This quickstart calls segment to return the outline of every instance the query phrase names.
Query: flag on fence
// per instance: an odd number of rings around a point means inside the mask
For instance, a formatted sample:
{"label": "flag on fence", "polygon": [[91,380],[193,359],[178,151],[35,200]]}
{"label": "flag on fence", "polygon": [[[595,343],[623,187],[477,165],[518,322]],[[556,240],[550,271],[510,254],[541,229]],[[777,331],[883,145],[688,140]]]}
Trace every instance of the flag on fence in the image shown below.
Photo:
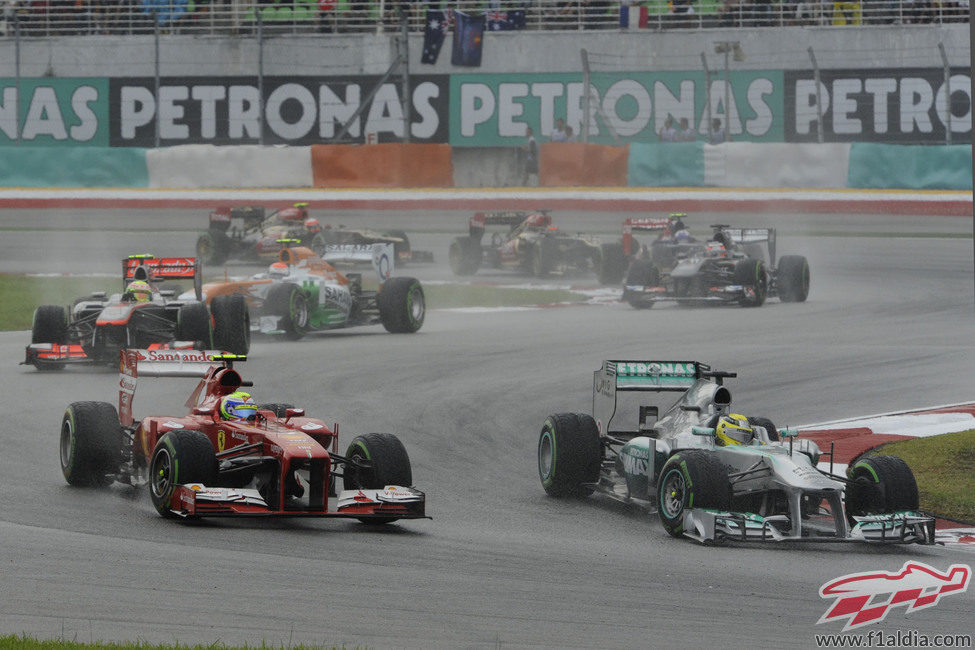
{"label": "flag on fence", "polygon": [[459,11],[454,11],[455,23],[452,56],[451,61],[453,65],[479,67],[481,63],[484,30],[486,20],[484,15],[474,17]]}
{"label": "flag on fence", "polygon": [[525,10],[500,11],[494,10],[486,12],[487,26],[490,31],[507,31],[524,29],[526,25],[526,14]]}
{"label": "flag on fence", "polygon": [[648,24],[648,7],[638,5],[628,6],[622,4],[620,6],[620,27],[624,29],[632,27],[647,28]]}
{"label": "flag on fence", "polygon": [[430,64],[435,64],[437,60],[444,41],[447,29],[447,22],[444,10],[427,10],[426,15],[426,24],[425,28],[423,50],[421,58],[421,63]]}

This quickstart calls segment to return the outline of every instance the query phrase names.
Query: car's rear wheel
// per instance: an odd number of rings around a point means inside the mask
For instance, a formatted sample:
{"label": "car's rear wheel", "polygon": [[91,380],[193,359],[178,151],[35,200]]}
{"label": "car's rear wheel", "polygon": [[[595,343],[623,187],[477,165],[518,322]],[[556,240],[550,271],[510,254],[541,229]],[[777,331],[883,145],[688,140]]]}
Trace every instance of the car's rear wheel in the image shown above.
{"label": "car's rear wheel", "polygon": [[224,232],[212,228],[199,235],[196,245],[196,256],[206,265],[218,265],[222,264],[227,260],[230,250],[230,240]]}
{"label": "car's rear wheel", "polygon": [[272,285],[266,297],[264,309],[266,314],[280,317],[279,326],[284,332],[285,337],[291,340],[297,340],[301,338],[308,332],[310,312],[306,296],[297,285],[289,283]]}
{"label": "car's rear wheel", "polygon": [[217,462],[214,448],[208,437],[201,432],[190,430],[176,430],[165,433],[158,441],[152,455],[149,472],[150,498],[158,513],[165,517],[174,517],[175,513],[171,509],[172,496],[177,486],[195,483],[206,485],[213,485],[217,474]]}
{"label": "car's rear wheel", "polygon": [[727,510],[730,504],[731,491],[726,467],[713,456],[702,450],[686,450],[677,452],[668,459],[660,473],[657,485],[658,511],[660,520],[664,528],[671,536],[679,537],[684,533],[683,522],[685,513],[692,508],[711,508],[721,510]]}
{"label": "car's rear wheel", "polygon": [[584,497],[592,494],[598,481],[602,455],[602,447],[597,426],[592,417],[586,414],[561,413],[549,416],[545,421],[539,437],[538,448],[538,470],[542,486],[549,495],[557,497],[574,496]]}
{"label": "car's rear wheel", "polygon": [[469,237],[457,237],[451,243],[448,252],[448,260],[453,273],[460,276],[473,275],[480,267],[483,255],[479,241]]}
{"label": "car's rear wheel", "polygon": [[[370,433],[355,437],[347,448],[346,456],[351,462],[346,463],[343,472],[343,485],[345,490],[370,489],[381,489],[389,485],[411,487],[413,482],[411,464],[407,451],[397,436],[387,433]],[[376,524],[383,524],[395,521],[396,517],[360,518],[363,523]]]}
{"label": "car's rear wheel", "polygon": [[739,304],[744,307],[758,307],[765,303],[768,291],[768,277],[764,263],[761,259],[747,258],[736,262],[734,269],[734,283],[744,288],[744,293],[739,300]]}
{"label": "car's rear wheel", "polygon": [[84,401],[70,404],[63,415],[60,436],[60,460],[62,472],[67,482],[75,486],[105,486],[113,482],[120,466],[124,436],[115,406],[105,402]]}
{"label": "car's rear wheel", "polygon": [[246,356],[249,350],[250,338],[250,320],[249,311],[245,296],[238,294],[216,296],[211,302],[210,309],[213,316],[214,325],[213,340],[215,346],[223,351]]}
{"label": "car's rear wheel", "polygon": [[808,262],[804,256],[794,255],[780,257],[776,274],[776,281],[779,298],[783,302],[805,302],[808,296],[810,284],[810,272]]}
{"label": "car's rear wheel", "polygon": [[177,314],[176,339],[180,341],[192,341],[201,343],[207,350],[213,346],[213,336],[210,315],[205,304],[200,302],[192,302],[181,306]]}
{"label": "car's rear wheel", "polygon": [[644,294],[626,288],[636,286],[642,288],[658,286],[660,282],[659,270],[652,261],[640,259],[634,259],[627,270],[622,299],[636,309],[648,309],[653,307],[653,302],[645,298]]}
{"label": "car's rear wheel", "polygon": [[880,514],[917,510],[919,506],[918,488],[913,473],[905,461],[897,457],[884,455],[873,455],[864,458],[852,465],[848,470],[849,483],[846,490],[846,506],[848,515],[853,516]]}
{"label": "car's rear wheel", "polygon": [[623,252],[623,245],[619,242],[614,243],[605,243],[601,245],[600,250],[601,254],[598,269],[598,280],[601,284],[608,285],[617,285],[622,281],[626,267],[626,259]]}
{"label": "car's rear wheel", "polygon": [[421,283],[414,278],[404,277],[393,277],[383,283],[376,297],[376,301],[382,324],[387,331],[393,333],[413,333],[419,330],[425,320],[425,296]]}

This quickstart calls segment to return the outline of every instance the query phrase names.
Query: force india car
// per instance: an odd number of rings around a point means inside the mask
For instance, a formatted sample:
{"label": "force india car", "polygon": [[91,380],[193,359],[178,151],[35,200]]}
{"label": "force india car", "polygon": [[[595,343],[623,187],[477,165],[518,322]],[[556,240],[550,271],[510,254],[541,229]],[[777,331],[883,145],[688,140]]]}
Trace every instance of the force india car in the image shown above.
{"label": "force india car", "polygon": [[[251,331],[296,340],[310,332],[381,323],[387,331],[395,333],[413,333],[420,329],[425,317],[425,300],[422,284],[412,277],[389,277],[394,265],[392,245],[375,244],[368,247],[330,247],[325,256],[330,260],[349,262],[370,260],[383,279],[377,291],[363,290],[361,273],[351,273],[345,275],[304,245],[280,249],[277,259],[288,267],[288,275],[275,277],[263,272],[243,281],[206,283],[202,288],[204,299],[211,304],[231,296],[246,299],[252,317],[250,321]],[[293,242],[283,241],[282,246]]]}
{"label": "force india car", "polygon": [[[249,323],[246,303],[242,297],[225,296],[207,306],[202,301],[200,268],[195,258],[156,258],[150,255],[134,255],[122,260],[122,292],[110,296],[101,291],[77,300],[71,308],[53,305],[40,306],[34,312],[31,344],[27,346],[24,364],[32,364],[39,370],[61,370],[68,364],[86,363],[115,364],[120,349],[130,347],[157,349],[200,349],[216,347],[227,352],[245,354],[249,347]],[[133,280],[145,280],[152,289],[152,299],[147,302],[139,302],[125,293],[125,287]],[[195,289],[175,299],[179,286],[160,282],[168,279],[192,280]]]}
{"label": "force india car", "polygon": [[[521,211],[504,211],[498,212],[477,213],[469,220],[469,236],[455,238],[449,248],[449,263],[455,275],[473,275],[482,266],[515,270],[542,278],[552,272],[581,271],[596,271],[600,263],[600,249],[598,243],[588,236],[563,234],[552,223],[551,216],[544,211],[525,212]],[[486,229],[491,226],[505,226],[508,230],[491,232],[489,242],[483,242]]]}
{"label": "force india car", "polygon": [[808,261],[801,255],[788,255],[776,260],[776,234],[774,228],[735,228],[721,224],[712,226],[713,232],[708,241],[676,238],[668,242],[659,241],[631,262],[624,282],[622,299],[638,309],[649,308],[658,302],[667,301],[685,303],[736,303],[746,307],[762,306],[768,297],[777,297],[783,302],[803,302],[808,298],[810,276]]}
{"label": "force india car", "polygon": [[256,206],[219,207],[209,214],[209,229],[198,237],[196,248],[197,255],[206,265],[219,265],[230,259],[258,261],[263,260],[272,261],[282,248],[281,239],[297,240],[319,254],[323,254],[327,245],[362,246],[377,243],[393,244],[398,263],[433,261],[433,253],[428,251],[413,251],[406,233],[400,230],[380,232],[367,229],[352,229],[341,226],[322,225],[318,220],[309,216],[306,203],[296,203],[291,206],[267,214],[264,207]]}
{"label": "force india car", "polygon": [[[730,411],[731,394],[722,381],[737,374],[712,370],[707,365],[692,361],[605,361],[594,374],[593,414],[561,413],[546,418],[538,443],[538,469],[543,488],[552,496],[587,496],[597,491],[621,501],[657,510],[662,527],[673,537],[686,536],[705,543],[723,540],[760,541],[850,541],[934,544],[934,519],[918,513],[918,492],[913,473],[901,459],[880,455],[867,456],[850,466],[847,477],[817,468],[823,454],[813,441],[796,439],[794,431],[780,431],[766,418],[748,418],[757,437],[748,444],[722,446],[714,433],[718,418]],[[622,400],[640,403],[632,411],[618,412],[618,394]],[[680,393],[676,402],[667,407],[667,393]]]}
{"label": "force india car", "polygon": [[[220,398],[250,385],[233,366],[244,358],[199,351],[122,350],[118,410],[112,403],[88,401],[71,403],[63,416],[60,437],[60,460],[64,478],[73,486],[105,486],[117,482],[137,486],[148,485],[152,503],[163,517],[241,516],[350,517],[374,524],[424,517],[425,495],[413,487],[410,459],[400,440],[392,434],[374,433],[354,437],[344,456],[338,453],[337,424],[328,427],[322,420],[306,417],[303,409],[284,404],[259,405],[255,420],[225,421],[218,414]],[[139,377],[201,377],[186,404],[189,413],[175,416],[150,416],[136,422],[131,409]],[[345,489],[335,497],[334,478],[342,477]]]}

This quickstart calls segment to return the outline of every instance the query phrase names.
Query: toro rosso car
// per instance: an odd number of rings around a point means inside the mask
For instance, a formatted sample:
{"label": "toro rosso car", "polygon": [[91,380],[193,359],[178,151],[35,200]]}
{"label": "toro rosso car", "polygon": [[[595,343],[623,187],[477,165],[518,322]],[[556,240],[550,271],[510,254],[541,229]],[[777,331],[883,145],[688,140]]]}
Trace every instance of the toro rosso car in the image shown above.
{"label": "toro rosso car", "polygon": [[[74,486],[103,486],[118,482],[135,486],[148,485],[153,506],[163,517],[260,516],[310,517],[350,517],[374,524],[424,517],[425,495],[412,487],[412,466],[404,446],[395,435],[373,433],[354,437],[344,455],[338,454],[337,425],[306,416],[303,409],[284,404],[268,404],[256,407],[250,420],[224,420],[218,412],[220,399],[250,385],[233,366],[236,356],[196,351],[124,350],[121,354],[118,411],[112,403],[87,401],[71,403],[63,416],[60,437],[60,463],[66,481]],[[189,413],[133,418],[132,403],[140,377],[200,377],[186,404]],[[335,494],[335,478],[343,478],[344,490]]]}
{"label": "toro rosso car", "polygon": [[738,304],[747,307],[762,306],[768,297],[777,297],[783,302],[804,302],[808,297],[810,276],[808,261],[801,255],[787,255],[776,259],[776,234],[774,228],[734,228],[722,224],[712,226],[713,232],[707,241],[693,239],[686,230],[677,231],[671,239],[656,242],[631,261],[624,283],[622,299],[636,308],[649,308],[658,302]]}
{"label": "toro rosso car", "polygon": [[[394,266],[392,245],[375,244],[369,247],[347,247],[331,248],[326,254],[327,259],[336,262],[351,262],[371,261],[382,281],[376,291],[363,289],[361,273],[340,273],[331,263],[305,246],[282,248],[268,272],[255,275],[248,280],[208,283],[202,286],[203,297],[209,304],[234,296],[246,300],[251,313],[250,328],[254,332],[296,340],[311,332],[381,323],[387,331],[395,333],[413,333],[420,329],[425,317],[425,300],[422,284],[412,277],[389,277]],[[295,242],[283,241],[282,246]]]}
{"label": "toro rosso car", "polygon": [[[661,524],[672,537],[685,536],[706,543],[724,540],[776,542],[818,541],[934,544],[934,519],[918,512],[918,491],[912,471],[900,458],[878,455],[864,457],[850,467],[845,477],[817,467],[823,454],[813,441],[796,439],[794,431],[780,431],[767,419],[730,414],[731,394],[722,381],[737,374],[713,370],[698,361],[605,361],[594,374],[592,414],[560,413],[546,418],[538,443],[538,469],[543,488],[552,496],[587,496],[597,491],[617,500],[657,510]],[[627,401],[640,404],[630,412],[618,413],[618,394],[637,393]],[[677,401],[668,405],[667,394],[678,394]]]}
{"label": "toro rosso car", "polygon": [[[68,364],[88,363],[115,364],[120,349],[128,347],[155,349],[199,349],[216,347],[234,353],[247,353],[249,345],[249,324],[246,304],[242,297],[226,296],[208,306],[202,302],[200,268],[195,258],[156,258],[150,255],[134,255],[122,260],[122,292],[110,295],[100,291],[77,300],[71,308],[53,305],[40,306],[34,312],[31,344],[27,346],[24,364],[32,364],[39,370],[61,370]],[[151,293],[147,300],[140,301],[125,291],[129,283],[138,280],[148,283]],[[177,279],[193,281],[194,290],[175,299],[179,285],[160,281]]]}
{"label": "toro rosso car", "polygon": [[[473,275],[483,264],[493,268],[514,270],[542,278],[553,272],[581,271],[596,271],[600,264],[600,249],[598,243],[590,237],[582,235],[569,235],[561,232],[553,225],[551,216],[544,211],[525,212],[521,211],[476,213],[469,221],[469,236],[455,238],[449,248],[449,263],[455,275]],[[487,228],[500,225],[502,229],[490,233],[488,241],[484,241]]]}

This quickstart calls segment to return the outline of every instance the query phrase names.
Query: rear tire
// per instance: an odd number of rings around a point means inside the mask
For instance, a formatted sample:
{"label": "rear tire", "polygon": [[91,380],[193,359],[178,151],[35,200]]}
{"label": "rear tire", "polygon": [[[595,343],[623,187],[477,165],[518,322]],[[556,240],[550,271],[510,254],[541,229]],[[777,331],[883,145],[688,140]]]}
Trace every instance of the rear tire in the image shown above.
{"label": "rear tire", "polygon": [[725,510],[729,509],[731,492],[727,469],[717,458],[702,450],[688,450],[678,452],[671,456],[663,466],[657,485],[658,512],[661,523],[670,536],[679,537],[683,534],[683,517],[688,508],[706,508]]}
{"label": "rear tire", "polygon": [[543,238],[536,243],[531,252],[531,273],[536,277],[543,278],[549,275],[558,263],[558,250],[556,242]]}
{"label": "rear tire", "polygon": [[562,413],[552,415],[547,418],[540,433],[538,447],[538,472],[543,487],[550,496],[559,497],[573,496],[584,497],[592,494],[599,479],[602,456],[602,448],[598,428],[592,417],[586,414]]}
{"label": "rear tire", "polygon": [[211,308],[214,324],[213,340],[215,346],[221,350],[240,355],[245,355],[249,352],[250,336],[250,321],[248,305],[244,296],[239,294],[216,296],[211,302]]}
{"label": "rear tire", "polygon": [[[389,485],[395,485],[403,487],[411,487],[413,482],[411,464],[408,454],[402,443],[395,435],[386,433],[370,433],[353,438],[346,452],[347,458],[371,464],[370,468],[357,468],[351,463],[346,464],[343,471],[343,485],[345,490],[370,489],[381,489]],[[360,518],[361,522],[369,524],[384,524],[396,521],[396,517]]]}
{"label": "rear tire", "polygon": [[404,277],[393,277],[383,283],[376,297],[376,301],[382,324],[387,331],[393,333],[413,333],[419,330],[425,320],[425,296],[422,286],[419,281],[414,278]]}
{"label": "rear tire", "polygon": [[199,431],[181,429],[168,432],[159,439],[153,452],[149,471],[151,500],[158,513],[165,517],[176,517],[169,507],[176,486],[195,483],[212,486],[217,475],[217,462],[214,448],[207,436]]}
{"label": "rear tire", "polygon": [[480,267],[483,255],[479,241],[469,237],[457,237],[451,242],[448,253],[448,260],[451,268],[455,275],[465,276],[475,274]]}
{"label": "rear tire", "polygon": [[601,245],[600,250],[601,254],[600,263],[598,267],[598,281],[604,285],[617,285],[622,282],[626,266],[626,259],[623,252],[623,247],[622,243],[607,243]]}
{"label": "rear tire", "polygon": [[753,291],[753,295],[743,295],[739,300],[739,304],[744,307],[758,307],[765,303],[768,291],[768,276],[764,262],[760,259],[746,258],[737,262],[734,268],[734,283],[742,286]]}
{"label": "rear tire", "polygon": [[644,298],[641,293],[630,291],[626,287],[632,286],[647,287],[658,286],[660,282],[659,270],[653,262],[647,260],[635,259],[631,263],[626,275],[623,292],[623,300],[627,302],[635,309],[651,309],[654,303]]}
{"label": "rear tire", "polygon": [[279,326],[284,332],[285,337],[290,340],[298,340],[308,332],[310,312],[306,296],[297,285],[289,283],[274,284],[268,292],[265,302],[264,312],[268,315],[280,316]]}
{"label": "rear tire", "polygon": [[60,459],[62,472],[67,482],[74,486],[106,486],[112,483],[121,463],[123,433],[115,406],[103,402],[85,401],[70,404],[62,419],[60,438]]}
{"label": "rear tire", "polygon": [[229,256],[230,248],[230,240],[224,232],[211,228],[199,236],[196,245],[196,256],[206,265],[219,265],[224,263]]}
{"label": "rear tire", "polygon": [[884,455],[874,455],[863,458],[848,469],[848,476],[851,481],[846,490],[847,515],[858,515],[887,514],[908,510],[917,510],[919,506],[918,488],[913,473],[905,461],[897,457]]}
{"label": "rear tire", "polygon": [[176,340],[201,342],[206,350],[213,346],[213,336],[210,313],[204,303],[192,302],[181,306],[177,312]]}
{"label": "rear tire", "polygon": [[808,262],[804,256],[790,255],[780,258],[776,274],[776,281],[779,298],[783,302],[805,302],[808,296],[810,284],[810,272]]}

